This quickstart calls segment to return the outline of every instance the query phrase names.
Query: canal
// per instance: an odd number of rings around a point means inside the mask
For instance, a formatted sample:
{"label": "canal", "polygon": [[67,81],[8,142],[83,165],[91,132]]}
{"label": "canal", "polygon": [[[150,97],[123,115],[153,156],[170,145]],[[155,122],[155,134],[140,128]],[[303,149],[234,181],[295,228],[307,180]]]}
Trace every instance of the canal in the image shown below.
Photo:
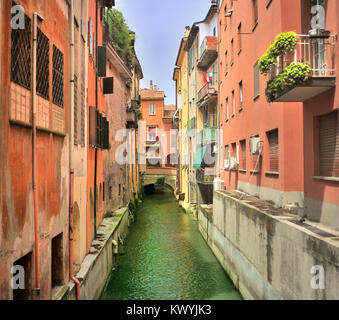
{"label": "canal", "polygon": [[242,299],[240,295],[204,240],[198,229],[198,225],[178,204],[175,198],[170,192],[163,189],[159,194],[147,195],[138,212],[136,221],[130,228],[124,246],[125,254],[119,257],[120,261],[119,267],[112,273],[102,295],[101,299],[108,300],[151,300],[155,299],[162,300],[205,300],[210,299],[221,300]]}

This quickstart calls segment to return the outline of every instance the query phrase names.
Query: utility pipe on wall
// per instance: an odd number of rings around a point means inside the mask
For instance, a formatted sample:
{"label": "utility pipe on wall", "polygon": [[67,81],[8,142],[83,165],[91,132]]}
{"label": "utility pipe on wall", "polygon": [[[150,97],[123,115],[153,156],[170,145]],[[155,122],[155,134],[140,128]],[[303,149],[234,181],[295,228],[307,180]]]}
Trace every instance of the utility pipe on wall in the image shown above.
{"label": "utility pipe on wall", "polygon": [[36,74],[37,52],[37,22],[38,14],[35,12],[33,15],[33,53],[32,76],[32,182],[33,192],[34,214],[34,226],[35,248],[35,286],[36,290],[40,290],[39,273],[39,233],[38,216],[37,195],[37,191],[36,170],[37,166],[36,149]]}
{"label": "utility pipe on wall", "polygon": [[80,300],[80,283],[78,279],[74,276],[73,263],[74,252],[73,251],[73,242],[74,236],[73,232],[74,218],[73,206],[74,202],[74,170],[73,161],[74,139],[74,93],[75,88],[74,83],[74,57],[75,59],[74,47],[74,0],[71,0],[70,25],[70,90],[70,98],[69,119],[70,123],[69,128],[69,160],[70,180],[69,189],[70,187],[69,196],[69,271],[70,279],[76,284],[77,300]]}

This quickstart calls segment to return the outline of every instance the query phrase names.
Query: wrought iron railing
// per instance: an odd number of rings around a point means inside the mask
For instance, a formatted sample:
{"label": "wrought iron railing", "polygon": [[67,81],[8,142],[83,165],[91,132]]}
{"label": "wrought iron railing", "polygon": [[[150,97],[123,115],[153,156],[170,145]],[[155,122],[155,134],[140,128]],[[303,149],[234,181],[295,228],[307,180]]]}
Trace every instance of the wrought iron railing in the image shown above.
{"label": "wrought iron railing", "polygon": [[288,66],[293,62],[296,63],[298,62],[309,63],[311,70],[311,77],[320,77],[335,76],[335,67],[334,63],[335,59],[334,51],[335,47],[335,36],[321,36],[299,35],[296,47],[294,51],[278,57],[276,65],[272,65],[269,72],[269,80],[272,80]]}
{"label": "wrought iron railing", "polygon": [[207,95],[212,94],[216,94],[217,92],[216,85],[212,84],[208,82],[200,89],[200,91],[198,93],[198,102],[199,102],[204,99]]}

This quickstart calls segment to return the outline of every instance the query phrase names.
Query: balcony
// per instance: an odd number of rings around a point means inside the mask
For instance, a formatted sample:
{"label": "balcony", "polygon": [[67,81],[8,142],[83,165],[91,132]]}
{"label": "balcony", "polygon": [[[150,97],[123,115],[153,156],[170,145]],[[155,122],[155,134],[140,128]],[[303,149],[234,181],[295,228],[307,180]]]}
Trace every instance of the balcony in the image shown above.
{"label": "balcony", "polygon": [[126,113],[126,117],[127,127],[130,128],[137,128],[138,126],[138,119],[135,110],[129,109],[127,109]]}
{"label": "balcony", "polygon": [[212,204],[213,202],[213,181],[215,176],[215,172],[214,168],[208,168],[204,169],[200,168],[196,170],[196,180],[198,184],[200,192],[201,198],[201,203],[206,204]]}
{"label": "balcony", "polygon": [[198,93],[198,103],[200,106],[204,103],[203,102],[210,100],[208,99],[217,99],[217,84],[212,84],[207,82],[200,90]]}
{"label": "balcony", "polygon": [[217,128],[205,126],[203,127],[205,128],[198,133],[198,143],[202,144],[200,145],[205,145],[211,142],[215,142],[216,140],[216,138]]}
{"label": "balcony", "polygon": [[176,111],[176,109],[172,107],[173,108],[166,108],[166,107],[165,105],[163,112],[163,121],[170,122],[174,121],[173,120],[174,115]]}
{"label": "balcony", "polygon": [[311,71],[307,80],[305,81],[297,81],[295,85],[287,87],[283,89],[279,89],[270,96],[270,100],[273,102],[303,102],[335,87],[336,83],[336,78],[334,64],[335,54],[334,56],[335,42],[335,36],[320,36],[298,35],[298,41],[295,50],[277,58],[277,64],[270,67],[268,85],[292,63],[308,63],[310,67]]}
{"label": "balcony", "polygon": [[213,36],[206,36],[200,47],[200,58],[198,64],[197,63],[198,68],[205,69],[209,67],[217,58],[218,53],[217,50],[217,37]]}

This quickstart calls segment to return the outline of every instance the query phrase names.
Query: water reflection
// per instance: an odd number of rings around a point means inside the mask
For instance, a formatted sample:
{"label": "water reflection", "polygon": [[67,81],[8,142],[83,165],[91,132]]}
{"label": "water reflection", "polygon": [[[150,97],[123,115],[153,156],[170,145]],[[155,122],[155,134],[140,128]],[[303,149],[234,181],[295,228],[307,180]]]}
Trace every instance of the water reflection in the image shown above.
{"label": "water reflection", "polygon": [[137,222],[132,225],[125,243],[125,255],[120,257],[120,267],[113,273],[101,299],[116,299],[147,300],[152,299],[169,300],[180,299],[185,300],[190,299],[194,300],[201,299],[241,299],[241,297],[205,242],[198,230],[197,222],[193,221],[178,205],[175,198],[166,190],[161,194],[148,195],[145,200],[138,214]]}

